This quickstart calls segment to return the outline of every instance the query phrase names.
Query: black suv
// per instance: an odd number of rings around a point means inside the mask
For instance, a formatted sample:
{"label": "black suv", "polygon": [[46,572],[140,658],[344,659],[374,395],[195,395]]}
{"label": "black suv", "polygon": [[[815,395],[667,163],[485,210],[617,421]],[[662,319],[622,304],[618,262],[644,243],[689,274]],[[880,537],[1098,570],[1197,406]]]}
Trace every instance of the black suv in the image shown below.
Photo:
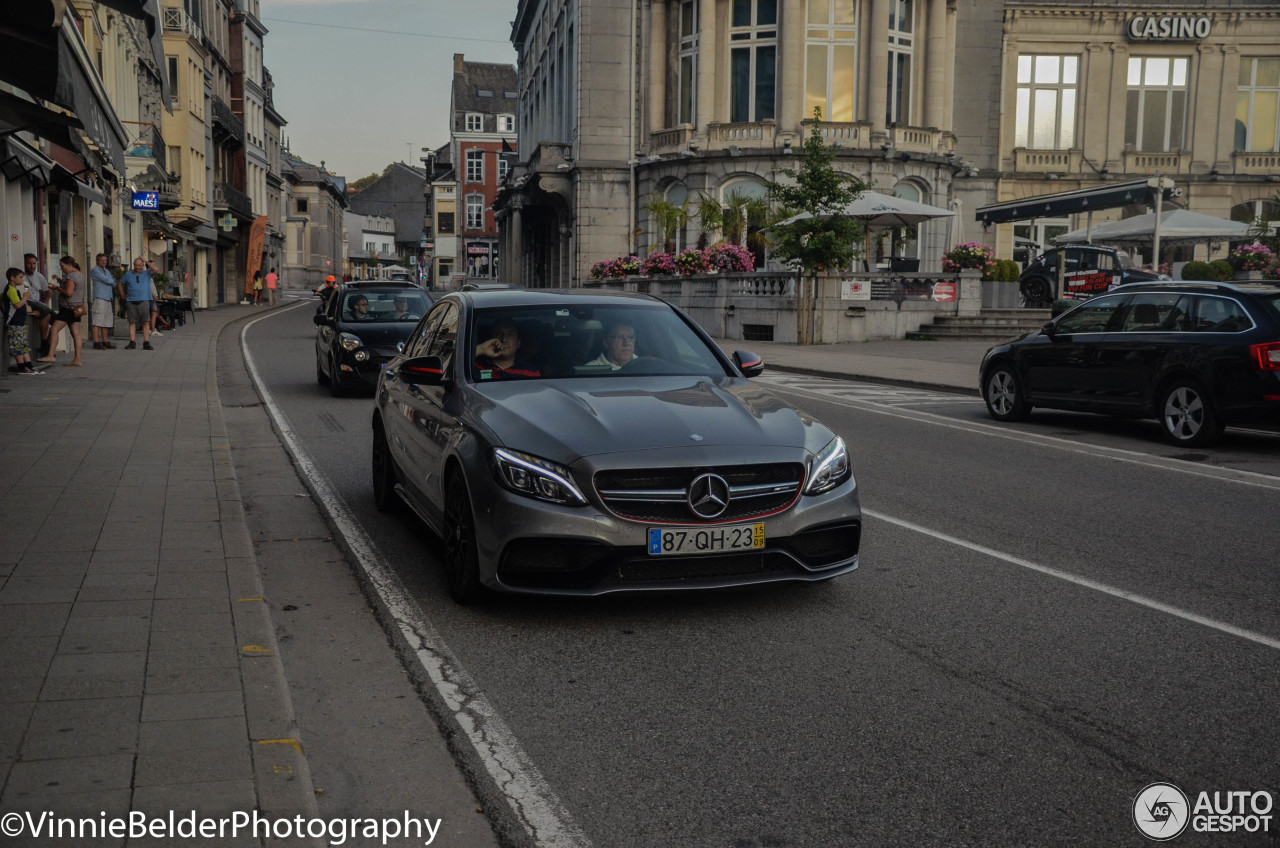
{"label": "black suv", "polygon": [[1058,296],[1065,299],[1086,299],[1105,292],[1117,285],[1139,282],[1170,280],[1168,276],[1138,269],[1125,251],[1102,245],[1075,245],[1047,251],[1029,264],[1019,277],[1019,289],[1026,307],[1047,307],[1052,303],[1057,286],[1057,263],[1065,259],[1063,290]]}
{"label": "black suv", "polygon": [[1166,440],[1181,446],[1202,446],[1217,440],[1226,424],[1280,425],[1280,285],[1163,282],[1125,285],[1082,303],[1045,325],[1041,330],[989,349],[980,367],[980,388],[990,414],[999,421],[1020,421],[1036,406],[1159,420]]}
{"label": "black suv", "polygon": [[352,281],[321,291],[322,302],[314,318],[317,329],[315,344],[317,382],[337,397],[356,387],[372,390],[376,384],[382,366],[399,352],[398,345],[406,339],[434,302],[428,293],[412,283],[384,281]]}

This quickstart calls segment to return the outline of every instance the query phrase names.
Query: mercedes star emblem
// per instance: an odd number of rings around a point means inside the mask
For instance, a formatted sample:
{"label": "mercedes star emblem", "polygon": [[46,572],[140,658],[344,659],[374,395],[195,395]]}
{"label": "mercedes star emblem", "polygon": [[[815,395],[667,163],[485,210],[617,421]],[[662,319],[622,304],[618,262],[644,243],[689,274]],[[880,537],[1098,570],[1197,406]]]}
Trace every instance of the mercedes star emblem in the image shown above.
{"label": "mercedes star emblem", "polygon": [[718,475],[707,473],[696,478],[689,487],[687,499],[690,508],[694,514],[701,518],[710,519],[718,517],[727,509],[730,498],[730,487],[726,480]]}

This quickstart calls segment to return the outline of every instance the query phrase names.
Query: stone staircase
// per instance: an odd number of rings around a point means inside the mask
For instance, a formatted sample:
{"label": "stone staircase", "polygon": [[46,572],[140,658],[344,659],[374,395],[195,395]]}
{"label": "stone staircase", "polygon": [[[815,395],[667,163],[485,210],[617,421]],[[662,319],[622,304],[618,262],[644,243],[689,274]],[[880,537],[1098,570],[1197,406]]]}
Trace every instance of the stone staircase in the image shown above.
{"label": "stone staircase", "polygon": [[973,316],[941,316],[934,319],[932,323],[921,326],[918,331],[906,333],[906,338],[913,340],[968,340],[999,341],[1010,340],[1039,329],[1051,319],[1050,309],[1019,309],[984,309],[980,314]]}

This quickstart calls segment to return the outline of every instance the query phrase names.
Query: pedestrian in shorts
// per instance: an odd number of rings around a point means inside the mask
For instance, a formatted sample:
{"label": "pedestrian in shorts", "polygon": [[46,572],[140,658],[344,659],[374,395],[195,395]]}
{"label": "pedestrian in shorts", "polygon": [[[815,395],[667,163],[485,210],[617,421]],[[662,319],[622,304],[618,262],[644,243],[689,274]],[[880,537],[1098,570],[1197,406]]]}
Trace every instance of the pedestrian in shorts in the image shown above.
{"label": "pedestrian in shorts", "polygon": [[117,286],[118,292],[126,304],[126,318],[129,323],[129,332],[130,340],[124,349],[136,349],[136,331],[140,327],[143,334],[143,350],[154,350],[150,342],[150,310],[152,294],[152,271],[140,256],[134,260],[133,270],[126,272],[121,278]]}
{"label": "pedestrian in shorts", "polygon": [[96,258],[96,265],[89,271],[93,298],[90,315],[91,330],[94,350],[115,349],[115,345],[109,342],[109,334],[114,324],[113,303],[113,292],[115,281],[107,266],[108,256],[104,253],[99,253]]}
{"label": "pedestrian in shorts", "polygon": [[25,284],[23,271],[16,268],[9,268],[6,273],[6,283],[3,294],[4,316],[9,324],[8,331],[9,354],[14,357],[16,374],[25,375],[37,375],[41,373],[34,366],[31,361],[27,322],[28,311],[27,306],[30,290]]}

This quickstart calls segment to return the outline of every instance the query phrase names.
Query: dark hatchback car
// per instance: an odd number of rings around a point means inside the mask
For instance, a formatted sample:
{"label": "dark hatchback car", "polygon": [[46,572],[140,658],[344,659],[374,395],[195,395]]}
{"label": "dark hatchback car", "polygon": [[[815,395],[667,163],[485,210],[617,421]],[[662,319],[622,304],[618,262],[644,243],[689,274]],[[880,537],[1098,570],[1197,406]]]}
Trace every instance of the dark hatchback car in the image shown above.
{"label": "dark hatchback car", "polygon": [[1058,288],[1058,262],[1064,262],[1062,291],[1059,296],[1064,299],[1086,299],[1105,292],[1116,286],[1130,283],[1169,280],[1168,276],[1136,268],[1125,251],[1103,245],[1077,245],[1047,251],[1030,263],[1019,277],[1019,289],[1025,305],[1029,307],[1046,307],[1050,305]]}
{"label": "dark hatchback car", "polygon": [[859,499],[846,448],[840,437],[747,379],[764,370],[760,358],[741,350],[728,357],[682,312],[659,300],[639,295],[513,290],[453,293],[442,298],[382,374],[373,415],[373,481],[376,506],[389,511],[405,503],[444,540],[446,577],[451,594],[462,603],[477,600],[488,589],[537,594],[596,595],[619,591],[725,587],[760,583],[826,580],[857,568],[861,526]]}
{"label": "dark hatchback car", "polygon": [[338,396],[357,388],[371,391],[375,386],[382,366],[398,353],[398,345],[406,339],[433,302],[429,294],[414,284],[382,281],[358,281],[341,284],[325,294],[314,318],[317,329],[315,344],[317,382]]}
{"label": "dark hatchback car", "polygon": [[1159,420],[1165,439],[1176,445],[1199,446],[1214,442],[1227,424],[1280,425],[1280,286],[1164,282],[1126,285],[1084,302],[1045,325],[1041,330],[988,350],[980,368],[980,387],[991,416],[1002,421],[1022,420],[1035,406]]}

